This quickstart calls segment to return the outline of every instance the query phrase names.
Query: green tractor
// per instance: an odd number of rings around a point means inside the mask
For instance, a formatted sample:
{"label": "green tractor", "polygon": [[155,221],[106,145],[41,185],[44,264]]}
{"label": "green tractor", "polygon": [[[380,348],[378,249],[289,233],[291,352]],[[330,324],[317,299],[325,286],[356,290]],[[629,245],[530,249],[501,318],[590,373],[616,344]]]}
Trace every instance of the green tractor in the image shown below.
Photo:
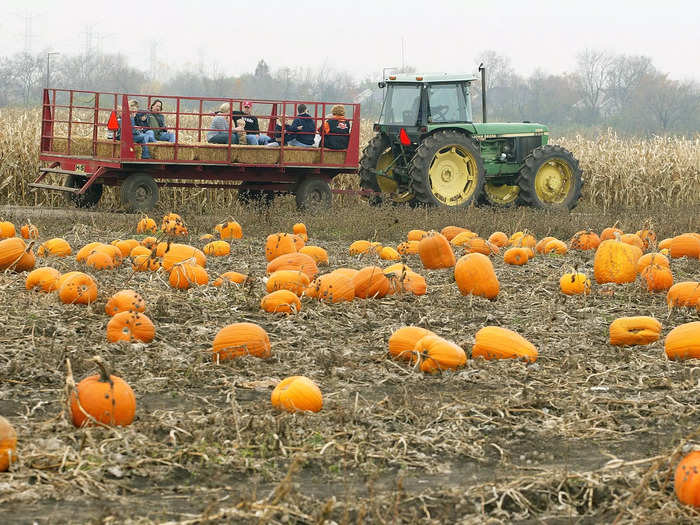
{"label": "green tractor", "polygon": [[560,146],[548,144],[549,128],[538,123],[487,123],[486,113],[485,70],[481,66],[483,123],[473,122],[471,104],[470,86],[480,78],[473,75],[395,75],[378,84],[386,90],[379,122],[373,125],[375,134],[363,151],[359,172],[361,188],[379,193],[369,197],[371,205],[385,201],[415,205],[440,205],[460,207],[483,203],[499,206],[510,206],[516,203],[546,209],[573,209],[581,195],[582,173],[578,162],[570,152]]}

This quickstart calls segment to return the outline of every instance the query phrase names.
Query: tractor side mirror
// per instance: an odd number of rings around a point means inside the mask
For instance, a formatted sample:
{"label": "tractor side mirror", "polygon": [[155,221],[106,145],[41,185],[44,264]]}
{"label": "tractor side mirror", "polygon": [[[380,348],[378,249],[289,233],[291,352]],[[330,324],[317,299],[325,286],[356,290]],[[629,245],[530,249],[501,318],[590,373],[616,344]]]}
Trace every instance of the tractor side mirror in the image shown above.
{"label": "tractor side mirror", "polygon": [[382,81],[378,82],[378,86],[381,90],[382,89],[386,87],[386,83]]}

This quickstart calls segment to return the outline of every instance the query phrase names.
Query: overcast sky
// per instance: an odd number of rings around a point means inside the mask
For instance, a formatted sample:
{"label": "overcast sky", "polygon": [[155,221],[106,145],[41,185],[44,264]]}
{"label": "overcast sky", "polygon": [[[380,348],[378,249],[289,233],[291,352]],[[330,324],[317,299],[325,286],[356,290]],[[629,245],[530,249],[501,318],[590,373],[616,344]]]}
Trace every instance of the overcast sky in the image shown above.
{"label": "overcast sky", "polygon": [[42,0],[0,0],[0,55],[10,55],[30,45],[33,52],[51,49],[68,55],[82,52],[87,47],[127,55],[132,65],[148,71],[154,47],[156,60],[173,68],[202,63],[207,71],[217,70],[229,76],[253,71],[258,60],[263,57],[273,70],[284,66],[319,68],[323,66],[361,78],[378,79],[384,66],[411,65],[424,72],[472,72],[478,52],[489,48],[510,58],[516,71],[526,76],[538,68],[554,74],[574,70],[576,53],[589,48],[651,57],[655,66],[675,79],[700,79],[700,2],[693,0],[582,0],[501,0],[497,1],[435,0],[262,0],[242,0],[187,2],[178,0],[106,1]]}

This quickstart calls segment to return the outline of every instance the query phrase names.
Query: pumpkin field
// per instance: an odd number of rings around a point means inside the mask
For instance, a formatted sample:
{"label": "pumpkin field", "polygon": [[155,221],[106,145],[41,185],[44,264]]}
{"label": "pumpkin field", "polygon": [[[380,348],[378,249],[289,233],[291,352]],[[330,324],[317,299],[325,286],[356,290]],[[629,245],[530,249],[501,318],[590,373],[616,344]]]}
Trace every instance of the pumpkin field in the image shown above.
{"label": "pumpkin field", "polygon": [[414,209],[339,202],[332,212],[307,215],[294,210],[292,198],[280,198],[267,210],[233,204],[218,216],[165,208],[147,217],[117,213],[6,207],[0,210],[0,417],[0,500],[3,523],[698,523],[700,515],[700,387],[700,226],[697,207],[603,210],[583,206],[571,214],[524,209]]}

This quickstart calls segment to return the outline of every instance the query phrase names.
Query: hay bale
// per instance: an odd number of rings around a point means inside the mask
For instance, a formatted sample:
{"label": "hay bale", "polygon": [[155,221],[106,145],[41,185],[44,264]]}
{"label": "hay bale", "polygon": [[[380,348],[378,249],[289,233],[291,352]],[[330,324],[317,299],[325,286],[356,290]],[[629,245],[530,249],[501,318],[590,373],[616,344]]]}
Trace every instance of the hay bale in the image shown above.
{"label": "hay bale", "polygon": [[278,147],[277,147],[238,145],[231,147],[235,152],[235,162],[239,163],[262,164],[275,164],[279,163],[280,153],[280,148]]}
{"label": "hay bale", "polygon": [[[149,143],[148,146],[151,153],[151,157],[156,160],[171,161],[175,159],[175,144],[168,142],[158,141],[153,143]],[[178,161],[193,161],[195,156],[195,148],[190,144],[178,144]]]}
{"label": "hay bale", "polygon": [[337,150],[330,150],[326,149],[323,153],[323,160],[324,164],[344,164],[346,159],[346,151],[344,150],[341,151]]}
{"label": "hay bale", "polygon": [[[195,159],[198,160],[212,162],[223,162],[227,161],[227,154],[228,146],[223,144],[215,144],[204,142],[195,142]],[[235,163],[235,151],[232,151],[231,156],[231,161]]]}
{"label": "hay bale", "polygon": [[119,158],[121,155],[121,142],[113,140],[98,140],[96,149],[97,157],[100,158]]}
{"label": "hay bale", "polygon": [[302,165],[311,164],[320,164],[320,149],[311,147],[307,148],[301,147],[286,146],[284,153],[284,164],[298,164]]}
{"label": "hay bale", "polygon": [[92,139],[88,137],[71,137],[70,142],[70,153],[69,150],[69,142],[67,137],[54,137],[52,141],[52,151],[61,154],[80,156],[92,156],[93,154]]}

